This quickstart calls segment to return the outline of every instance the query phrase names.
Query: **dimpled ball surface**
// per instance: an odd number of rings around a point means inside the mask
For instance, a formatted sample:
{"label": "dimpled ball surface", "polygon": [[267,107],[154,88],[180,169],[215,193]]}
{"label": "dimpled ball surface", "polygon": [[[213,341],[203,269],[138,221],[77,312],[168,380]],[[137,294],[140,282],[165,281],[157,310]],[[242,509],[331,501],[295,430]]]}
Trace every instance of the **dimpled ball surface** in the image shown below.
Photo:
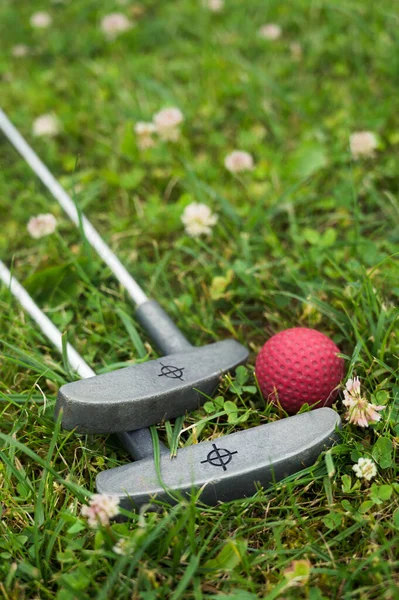
{"label": "dimpled ball surface", "polygon": [[291,328],[272,336],[264,345],[257,356],[255,371],[261,391],[266,401],[281,405],[288,414],[296,414],[304,403],[311,405],[318,404],[312,408],[320,408],[324,406],[331,406],[338,393],[335,389],[342,379],[344,374],[344,361],[336,355],[340,351],[333,341],[323,334],[313,329],[307,328]]}

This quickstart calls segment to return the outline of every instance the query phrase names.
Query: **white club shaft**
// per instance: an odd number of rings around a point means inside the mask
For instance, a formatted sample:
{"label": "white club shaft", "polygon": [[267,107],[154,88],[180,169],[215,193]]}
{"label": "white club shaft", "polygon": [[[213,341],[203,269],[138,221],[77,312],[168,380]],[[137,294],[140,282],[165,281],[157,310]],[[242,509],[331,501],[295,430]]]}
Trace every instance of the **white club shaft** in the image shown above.
{"label": "white club shaft", "polygon": [[[37,324],[42,331],[62,355],[63,348],[62,339],[62,334],[36,304],[27,292],[15,278],[4,264],[0,260],[0,278],[18,300],[23,307]],[[70,366],[80,377],[87,378],[95,376],[95,372],[90,367],[71,345],[67,343],[67,359]]]}
{"label": "white club shaft", "polygon": [[78,226],[81,224],[86,238],[99,255],[104,261],[127,292],[136,305],[139,306],[148,300],[146,295],[109,247],[103,240],[96,230],[84,215],[80,216],[74,202],[71,198],[57,181],[48,169],[10,121],[3,111],[0,108],[0,128],[9,140],[33,170],[74,223]]}

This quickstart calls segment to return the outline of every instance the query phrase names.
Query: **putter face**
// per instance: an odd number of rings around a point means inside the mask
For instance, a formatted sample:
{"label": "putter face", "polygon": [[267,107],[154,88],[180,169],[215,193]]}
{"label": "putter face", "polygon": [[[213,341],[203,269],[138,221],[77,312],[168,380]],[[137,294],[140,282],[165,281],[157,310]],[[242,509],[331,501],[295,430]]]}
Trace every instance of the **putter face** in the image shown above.
{"label": "putter face", "polygon": [[194,489],[204,488],[199,499],[206,504],[214,505],[218,502],[254,495],[257,485],[265,487],[314,463],[322,450],[331,446],[339,439],[335,429],[341,424],[339,415],[329,407],[316,410],[287,418],[271,423],[218,438],[211,442],[204,442],[179,450],[176,459],[163,452],[160,457],[160,470],[162,482],[158,478],[153,458],[146,458],[137,462],[98,473],[96,486],[99,493],[119,496],[121,506],[125,508],[139,507],[154,498],[174,504],[173,491],[183,494],[189,494]]}
{"label": "putter face", "polygon": [[66,384],[60,388],[56,405],[56,415],[62,408],[62,426],[67,430],[75,429],[82,433],[114,433],[143,428],[157,423],[165,419],[170,419],[197,408],[206,401],[206,396],[212,395],[218,385],[221,375],[233,369],[247,360],[249,351],[235,340],[225,340],[210,345],[197,348],[191,347],[183,352],[168,355],[162,358],[94,377]]}

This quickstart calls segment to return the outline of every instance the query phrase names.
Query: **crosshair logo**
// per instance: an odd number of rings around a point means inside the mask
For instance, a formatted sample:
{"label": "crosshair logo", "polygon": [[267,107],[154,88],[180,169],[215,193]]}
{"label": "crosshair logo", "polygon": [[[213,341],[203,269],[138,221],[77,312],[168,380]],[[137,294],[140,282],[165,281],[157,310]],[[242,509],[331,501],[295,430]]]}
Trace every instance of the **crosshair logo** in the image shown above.
{"label": "crosshair logo", "polygon": [[206,460],[201,461],[201,465],[202,464],[207,462],[213,466],[222,467],[225,472],[227,470],[226,465],[230,463],[233,455],[238,453],[238,451],[234,451],[232,452],[226,449],[217,448],[216,444],[212,444],[213,448],[214,449],[209,452]]}
{"label": "crosshair logo", "polygon": [[165,376],[168,378],[174,379],[178,379],[184,382],[183,378],[183,374],[184,368],[180,368],[173,366],[168,365],[164,365],[160,363],[162,367],[161,372],[158,376],[160,377]]}

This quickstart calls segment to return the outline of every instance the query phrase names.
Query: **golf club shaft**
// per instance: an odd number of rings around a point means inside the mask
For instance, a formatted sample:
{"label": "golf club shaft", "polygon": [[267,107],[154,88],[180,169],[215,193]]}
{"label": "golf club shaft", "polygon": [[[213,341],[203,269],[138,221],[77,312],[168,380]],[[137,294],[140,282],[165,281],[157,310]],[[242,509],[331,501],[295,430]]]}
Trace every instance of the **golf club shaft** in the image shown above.
{"label": "golf club shaft", "polygon": [[[0,278],[18,300],[23,307],[37,324],[41,330],[62,355],[63,347],[62,334],[36,304],[27,292],[15,278],[4,264],[0,260]],[[67,353],[67,359],[71,369],[77,373],[81,378],[87,378],[95,376],[95,373],[73,347],[68,343],[66,347]]]}
{"label": "golf club shaft", "polygon": [[[191,348],[191,344],[175,325],[171,319],[155,301],[149,300],[143,291],[85,216],[79,213],[73,201],[17,130],[0,107],[0,128],[9,140],[25,160],[65,211],[77,227],[82,226],[86,238],[111,270],[117,279],[126,290],[137,307],[137,317],[161,351],[167,354]],[[117,435],[120,441],[134,459],[140,459],[152,453],[152,442],[149,429],[145,428],[141,430],[124,432]],[[35,304],[34,314],[38,315],[43,314]],[[56,332],[60,333],[55,327],[51,334],[57,338]],[[44,322],[40,316],[40,322],[34,317],[39,326]],[[166,448],[161,444],[161,452],[167,452]],[[29,305],[33,307],[34,301],[30,299]]]}
{"label": "golf club shaft", "polygon": [[3,111],[0,108],[0,128],[9,140],[33,170],[74,223],[77,227],[82,226],[86,238],[99,255],[109,267],[123,287],[124,287],[135,304],[139,306],[148,300],[146,295],[112,251],[103,240],[96,230],[84,215],[80,215],[72,199],[57,181],[48,169],[10,121]]}
{"label": "golf club shaft", "polygon": [[[63,345],[62,334],[52,322],[35,303],[28,293],[4,264],[0,260],[0,279],[8,288],[14,296],[37,324],[41,330],[60,353],[62,354],[63,350]],[[117,434],[121,443],[129,453],[133,459],[138,460],[153,455],[153,448],[151,435],[149,429],[145,428],[140,430],[121,433]],[[91,368],[71,345],[68,343],[66,347],[68,363],[72,369],[83,378],[89,378],[95,376],[95,372]],[[166,447],[161,444],[161,452],[167,452]]]}
{"label": "golf club shaft", "polygon": [[0,128],[9,140],[44,184],[77,227],[82,226],[85,237],[111,270],[122,286],[127,292],[137,307],[136,316],[160,351],[165,354],[175,353],[192,347],[190,343],[165,312],[160,305],[153,300],[149,300],[143,291],[102,238],[90,222],[82,213],[78,211],[73,201],[15,127],[12,124],[4,112],[0,109]]}

